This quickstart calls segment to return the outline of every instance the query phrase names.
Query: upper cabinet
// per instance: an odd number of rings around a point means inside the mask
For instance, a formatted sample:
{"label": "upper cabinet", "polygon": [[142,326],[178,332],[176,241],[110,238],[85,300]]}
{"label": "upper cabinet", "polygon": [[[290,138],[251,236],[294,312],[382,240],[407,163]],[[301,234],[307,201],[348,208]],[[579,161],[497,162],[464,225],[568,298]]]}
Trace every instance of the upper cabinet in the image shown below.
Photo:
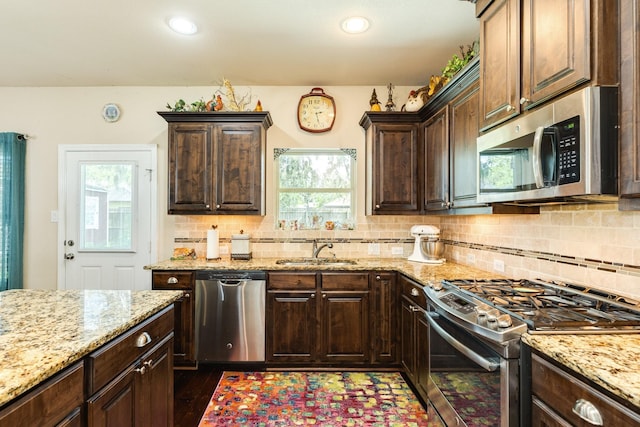
{"label": "upper cabinet", "polygon": [[617,85],[617,51],[611,47],[617,44],[617,7],[604,8],[604,0],[494,0],[477,2],[476,8],[480,21],[480,130],[485,130],[570,89],[586,82],[596,85]]}
{"label": "upper cabinet", "polygon": [[217,112],[213,113],[177,112],[158,112],[169,123],[168,164],[168,214],[231,214],[264,215],[265,207],[265,196],[264,185],[266,138],[267,129],[273,124],[269,112]]}
{"label": "upper cabinet", "polygon": [[640,55],[640,6],[637,0],[621,0],[620,5],[621,27],[621,63],[620,82],[621,86],[620,135],[620,197],[619,207],[623,210],[640,210]]}
{"label": "upper cabinet", "polygon": [[360,121],[360,125],[366,130],[366,211],[366,215],[391,214],[419,214],[422,208],[421,201],[422,183],[423,179],[421,161],[422,152],[419,134],[419,119],[416,113],[402,112],[366,112]]}

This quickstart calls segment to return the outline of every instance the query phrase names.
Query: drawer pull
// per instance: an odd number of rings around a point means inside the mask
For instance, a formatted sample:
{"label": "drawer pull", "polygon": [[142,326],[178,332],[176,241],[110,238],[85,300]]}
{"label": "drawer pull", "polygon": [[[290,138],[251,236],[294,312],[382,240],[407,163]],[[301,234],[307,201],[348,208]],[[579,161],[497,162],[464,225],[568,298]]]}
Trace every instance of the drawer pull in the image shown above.
{"label": "drawer pull", "polygon": [[413,296],[415,297],[419,296],[419,292],[418,289],[414,288],[412,288],[410,292],[412,297]]}
{"label": "drawer pull", "polygon": [[176,284],[178,283],[178,279],[177,278],[172,276],[173,277],[168,278],[167,283],[170,284]]}
{"label": "drawer pull", "polygon": [[141,333],[136,340],[136,347],[140,348],[144,347],[149,344],[152,340],[151,336],[146,332]]}
{"label": "drawer pull", "polygon": [[588,401],[583,399],[578,399],[573,406],[572,411],[582,419],[590,424],[598,426],[603,426],[603,420],[601,415],[595,405]]}
{"label": "drawer pull", "polygon": [[146,371],[146,367],[145,366],[143,366],[139,368],[136,368],[134,371],[140,374],[140,375],[144,375]]}

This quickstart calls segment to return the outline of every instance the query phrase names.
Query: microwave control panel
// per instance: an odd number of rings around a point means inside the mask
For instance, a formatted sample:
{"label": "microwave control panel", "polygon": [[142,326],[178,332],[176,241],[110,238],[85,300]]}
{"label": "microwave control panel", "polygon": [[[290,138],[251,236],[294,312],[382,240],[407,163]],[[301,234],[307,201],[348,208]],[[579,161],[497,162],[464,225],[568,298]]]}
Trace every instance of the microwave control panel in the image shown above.
{"label": "microwave control panel", "polygon": [[566,184],[580,181],[580,118],[577,116],[554,125],[558,132],[557,156],[558,166],[558,184]]}

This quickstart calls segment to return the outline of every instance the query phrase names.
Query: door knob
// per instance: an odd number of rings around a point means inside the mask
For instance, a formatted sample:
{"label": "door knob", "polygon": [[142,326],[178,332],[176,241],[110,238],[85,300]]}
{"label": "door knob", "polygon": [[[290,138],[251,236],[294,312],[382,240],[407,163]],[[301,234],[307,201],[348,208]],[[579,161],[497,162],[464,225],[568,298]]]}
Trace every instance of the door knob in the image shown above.
{"label": "door knob", "polygon": [[64,259],[68,260],[72,260],[76,257],[75,256],[73,253],[67,253],[64,255]]}

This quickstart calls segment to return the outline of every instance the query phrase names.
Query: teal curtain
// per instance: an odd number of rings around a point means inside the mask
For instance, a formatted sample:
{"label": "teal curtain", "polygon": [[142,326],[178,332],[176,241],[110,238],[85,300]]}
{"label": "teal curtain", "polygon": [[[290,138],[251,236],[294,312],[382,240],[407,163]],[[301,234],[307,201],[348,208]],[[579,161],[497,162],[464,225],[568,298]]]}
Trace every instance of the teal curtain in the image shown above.
{"label": "teal curtain", "polygon": [[26,139],[23,135],[10,132],[0,133],[0,291],[11,289],[21,289],[23,285],[23,245],[24,223],[25,177]]}

